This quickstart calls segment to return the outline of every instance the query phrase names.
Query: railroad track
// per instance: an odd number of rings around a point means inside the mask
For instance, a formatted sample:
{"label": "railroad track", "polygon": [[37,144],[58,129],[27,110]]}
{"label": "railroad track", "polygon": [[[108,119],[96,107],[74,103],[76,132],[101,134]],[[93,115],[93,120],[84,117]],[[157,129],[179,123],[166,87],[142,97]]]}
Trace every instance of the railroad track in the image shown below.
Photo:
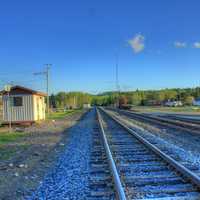
{"label": "railroad track", "polygon": [[101,109],[98,113],[98,120],[100,125],[103,143],[109,167],[113,182],[115,194],[118,199],[132,199],[177,200],[190,199],[195,200],[200,199],[200,179],[197,175],[200,171],[192,171],[188,168],[186,168],[152,144],[143,138],[134,131],[129,128],[116,117]]}
{"label": "railroad track", "polygon": [[115,191],[114,186],[112,175],[109,168],[109,164],[108,159],[106,155],[106,152],[103,141],[103,137],[98,122],[98,118],[96,118],[96,120],[95,125],[93,129],[92,142],[92,149],[90,163],[90,169],[89,191],[87,199],[90,200],[112,200],[116,199]]}
{"label": "railroad track", "polygon": [[121,113],[138,120],[144,122],[157,125],[161,125],[162,126],[171,128],[181,130],[192,133],[196,134],[200,134],[200,125],[184,121],[177,120],[171,119],[167,119],[163,117],[151,116],[145,114],[132,112],[131,111],[117,110],[113,110],[116,111],[119,113]]}
{"label": "railroad track", "polygon": [[192,125],[199,125],[200,127],[200,120],[198,119],[192,118],[188,118],[179,116],[171,115],[164,115],[164,118],[166,118],[179,121],[189,123]]}

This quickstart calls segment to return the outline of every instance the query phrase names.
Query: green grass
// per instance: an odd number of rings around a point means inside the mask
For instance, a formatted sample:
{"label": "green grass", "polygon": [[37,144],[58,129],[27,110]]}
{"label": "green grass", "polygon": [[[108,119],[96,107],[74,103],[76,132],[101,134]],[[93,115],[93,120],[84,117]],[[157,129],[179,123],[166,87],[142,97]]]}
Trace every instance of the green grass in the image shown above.
{"label": "green grass", "polygon": [[5,160],[9,159],[14,155],[15,155],[17,150],[27,148],[27,145],[25,145],[15,146],[15,145],[11,147],[12,146],[8,146],[6,145],[14,142],[15,142],[20,138],[24,137],[28,134],[24,132],[10,132],[12,133],[7,132],[3,132],[1,133],[0,134],[0,160]]}
{"label": "green grass", "polygon": [[10,132],[12,133],[7,132],[5,133],[0,133],[0,145],[3,145],[9,143],[14,142],[19,138],[23,137],[28,134],[24,132]]}
{"label": "green grass", "polygon": [[200,107],[190,106],[176,107],[172,107],[156,106],[136,106],[132,108],[134,110],[144,112],[178,112],[189,113],[200,114]]}
{"label": "green grass", "polygon": [[57,119],[62,119],[69,115],[79,111],[81,111],[81,109],[77,109],[75,110],[70,110],[63,112],[56,112],[50,113],[47,117],[47,119],[52,119],[50,120]]}

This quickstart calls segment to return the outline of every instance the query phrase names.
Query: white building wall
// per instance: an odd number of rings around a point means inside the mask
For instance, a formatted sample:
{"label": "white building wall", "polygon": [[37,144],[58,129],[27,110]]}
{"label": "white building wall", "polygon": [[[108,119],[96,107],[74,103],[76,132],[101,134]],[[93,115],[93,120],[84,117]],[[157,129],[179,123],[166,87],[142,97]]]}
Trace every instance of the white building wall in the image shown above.
{"label": "white building wall", "polygon": [[91,105],[89,104],[83,104],[83,108],[91,108]]}
{"label": "white building wall", "polygon": [[34,119],[33,101],[33,96],[31,95],[13,95],[10,97],[22,97],[22,102],[23,100],[22,106],[11,106],[11,105],[8,100],[7,96],[3,96],[3,120],[6,121],[10,121],[10,118],[12,122],[19,121],[33,121]]}
{"label": "white building wall", "polygon": [[34,121],[43,120],[45,119],[45,98],[43,96],[33,95],[33,100],[34,116]]}

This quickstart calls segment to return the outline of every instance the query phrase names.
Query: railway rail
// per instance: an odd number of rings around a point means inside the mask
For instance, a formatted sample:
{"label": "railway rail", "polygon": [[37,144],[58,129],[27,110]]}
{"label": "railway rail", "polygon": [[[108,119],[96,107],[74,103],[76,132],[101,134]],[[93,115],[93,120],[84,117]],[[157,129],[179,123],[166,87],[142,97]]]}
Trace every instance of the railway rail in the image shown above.
{"label": "railway rail", "polygon": [[173,119],[166,118],[158,116],[151,116],[144,114],[140,113],[136,113],[131,111],[117,110],[117,112],[124,114],[128,116],[133,117],[138,120],[152,124],[160,125],[171,128],[176,129],[182,130],[188,132],[196,134],[200,134],[200,124],[195,123],[187,122],[183,120]]}
{"label": "railway rail", "polygon": [[97,123],[99,119],[97,115],[95,126],[93,129],[92,142],[92,149],[90,161],[90,168],[91,168],[90,172],[89,191],[87,199],[92,200],[102,200],[100,199],[109,200],[116,199],[116,197],[114,189],[114,185],[112,176],[111,172],[109,168],[108,156],[106,156],[106,151],[104,146],[103,137],[102,133],[100,129],[100,124]]}
{"label": "railway rail", "polygon": [[182,122],[190,123],[190,125],[199,125],[200,127],[200,119],[194,118],[190,117],[192,118],[186,117],[184,117],[176,115],[164,115],[164,118],[166,118],[179,121]]}
{"label": "railway rail", "polygon": [[200,199],[200,179],[198,175],[199,171],[193,171],[185,167],[142,137],[119,120],[116,116],[111,115],[106,111],[102,109],[97,110],[99,124],[101,131],[103,144],[113,182],[115,192],[117,199],[136,199],[177,200],[190,199],[195,200]]}

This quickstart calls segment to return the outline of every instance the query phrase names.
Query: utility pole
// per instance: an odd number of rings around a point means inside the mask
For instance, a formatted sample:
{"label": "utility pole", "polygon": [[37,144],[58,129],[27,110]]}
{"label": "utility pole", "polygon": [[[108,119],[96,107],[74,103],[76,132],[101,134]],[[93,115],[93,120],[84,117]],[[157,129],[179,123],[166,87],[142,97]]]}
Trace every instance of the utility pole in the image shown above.
{"label": "utility pole", "polygon": [[11,85],[5,85],[5,90],[7,93],[7,112],[9,124],[9,131],[11,134],[12,130],[12,110],[11,105],[12,107],[11,102],[10,93],[11,89]]}
{"label": "utility pole", "polygon": [[52,65],[53,64],[45,64],[46,68],[45,71],[41,72],[34,73],[34,75],[45,75],[46,77],[46,86],[47,100],[47,112],[49,115],[49,75],[50,69]]}
{"label": "utility pole", "polygon": [[116,51],[116,85],[117,99],[117,107],[119,107],[119,103],[120,93],[119,78],[119,69],[118,58],[118,54]]}
{"label": "utility pole", "polygon": [[52,64],[46,64],[46,78],[47,92],[47,112],[49,115],[49,72],[51,65]]}

